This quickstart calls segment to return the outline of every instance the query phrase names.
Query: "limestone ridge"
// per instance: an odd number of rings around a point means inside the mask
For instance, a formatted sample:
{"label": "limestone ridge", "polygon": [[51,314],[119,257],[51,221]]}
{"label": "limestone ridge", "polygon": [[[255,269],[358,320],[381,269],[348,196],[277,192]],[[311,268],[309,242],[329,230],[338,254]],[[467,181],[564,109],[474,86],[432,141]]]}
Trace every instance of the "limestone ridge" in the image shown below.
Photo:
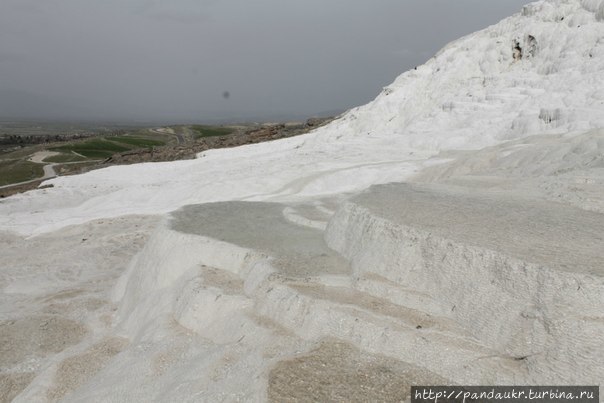
{"label": "limestone ridge", "polygon": [[454,147],[477,148],[530,134],[553,132],[583,131],[603,126],[604,94],[604,25],[603,18],[604,2],[597,0],[546,0],[525,5],[521,12],[481,31],[469,35],[446,46],[425,64],[402,74],[371,103],[351,110],[339,121],[333,123],[339,132],[357,136],[402,136],[411,148],[438,150]]}

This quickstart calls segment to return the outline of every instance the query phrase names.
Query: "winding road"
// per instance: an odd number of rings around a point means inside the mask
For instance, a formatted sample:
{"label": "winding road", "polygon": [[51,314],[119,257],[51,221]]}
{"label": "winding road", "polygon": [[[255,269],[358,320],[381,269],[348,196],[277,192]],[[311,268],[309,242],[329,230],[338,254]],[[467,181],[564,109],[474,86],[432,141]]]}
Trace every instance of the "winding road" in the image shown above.
{"label": "winding road", "polygon": [[[40,164],[45,164],[43,167],[43,176],[29,180],[21,182],[4,185],[0,186],[0,189],[3,189],[27,184],[50,179],[57,177],[58,175],[54,168],[55,166],[60,165],[77,164],[83,161],[66,162],[58,163],[50,163],[44,162],[45,159],[55,155],[59,155],[61,153],[50,151],[38,151],[26,160]],[[82,154],[73,153],[83,157]]]}
{"label": "winding road", "polygon": [[179,145],[186,143],[186,140],[182,132],[175,132],[174,129],[168,128],[155,128],[149,130],[155,133],[164,135],[168,134],[173,135],[176,137],[177,143]]}

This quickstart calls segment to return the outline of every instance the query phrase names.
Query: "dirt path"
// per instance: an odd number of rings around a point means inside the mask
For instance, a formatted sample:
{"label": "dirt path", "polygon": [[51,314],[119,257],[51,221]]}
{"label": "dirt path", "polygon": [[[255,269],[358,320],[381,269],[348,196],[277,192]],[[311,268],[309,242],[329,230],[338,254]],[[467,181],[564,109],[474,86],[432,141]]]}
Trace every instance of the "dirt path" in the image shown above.
{"label": "dirt path", "polygon": [[[54,178],[60,175],[55,170],[55,166],[79,164],[86,161],[79,161],[56,163],[47,163],[43,161],[49,157],[60,154],[60,153],[49,151],[40,151],[33,154],[28,160],[35,163],[44,164],[43,169],[44,174],[40,177],[26,181],[0,186],[0,189],[16,188],[30,184],[37,184],[38,182]],[[83,155],[73,151],[71,153],[84,158],[88,158]],[[88,162],[100,162],[103,160],[88,160]],[[21,191],[32,190],[29,187]]]}
{"label": "dirt path", "polygon": [[166,134],[175,136],[175,137],[177,141],[177,145],[181,145],[185,144],[186,140],[182,133],[178,132],[175,132],[174,129],[170,128],[157,128],[153,129],[150,129],[150,131],[156,133],[166,135]]}
{"label": "dirt path", "polygon": [[35,153],[27,159],[28,161],[40,164],[44,164],[43,169],[44,175],[40,177],[26,181],[0,186],[0,189],[6,189],[14,187],[17,187],[29,184],[37,183],[37,182],[53,178],[58,176],[54,168],[58,163],[45,163],[44,159],[55,155],[59,155],[61,153],[44,150],[46,151],[39,151]]}

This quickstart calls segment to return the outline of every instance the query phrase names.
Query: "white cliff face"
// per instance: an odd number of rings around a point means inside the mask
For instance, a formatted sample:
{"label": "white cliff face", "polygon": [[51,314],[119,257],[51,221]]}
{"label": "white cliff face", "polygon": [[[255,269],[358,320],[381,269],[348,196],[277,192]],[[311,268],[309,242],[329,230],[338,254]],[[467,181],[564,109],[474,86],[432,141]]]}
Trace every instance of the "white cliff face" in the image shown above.
{"label": "white cliff face", "polygon": [[[86,322],[88,333],[82,342],[34,363],[17,363],[15,371],[30,367],[32,380],[15,401],[43,401],[59,395],[69,401],[282,401],[296,395],[316,400],[404,400],[409,384],[446,384],[599,383],[604,379],[603,320],[604,137],[604,71],[604,0],[549,0],[528,4],[519,13],[491,27],[453,42],[422,66],[401,75],[372,102],[307,135],[272,142],[201,153],[196,160],[112,167],[77,176],[52,179],[53,188],[18,195],[0,202],[0,245],[18,252],[6,254],[9,267],[0,267],[4,303],[22,316],[31,315],[31,307],[56,314],[58,301],[75,312],[63,314],[70,320]],[[47,260],[23,252],[42,243],[55,255]],[[84,315],[81,302],[91,294],[101,303]],[[401,181],[432,182],[428,184],[370,186]],[[104,364],[90,367],[91,357],[102,356]],[[146,214],[154,218],[117,218],[130,214]],[[68,263],[81,254],[81,264]],[[63,259],[60,249],[71,250]]]}
{"label": "white cliff face", "polygon": [[467,36],[448,45],[424,65],[401,75],[372,102],[349,112],[344,118],[332,125],[333,133],[353,133],[358,136],[384,136],[405,138],[408,147],[433,150],[479,148],[499,142],[536,133],[582,131],[601,126],[604,122],[601,112],[604,107],[604,28],[602,20],[602,1],[542,1],[526,5],[520,13],[484,30]]}

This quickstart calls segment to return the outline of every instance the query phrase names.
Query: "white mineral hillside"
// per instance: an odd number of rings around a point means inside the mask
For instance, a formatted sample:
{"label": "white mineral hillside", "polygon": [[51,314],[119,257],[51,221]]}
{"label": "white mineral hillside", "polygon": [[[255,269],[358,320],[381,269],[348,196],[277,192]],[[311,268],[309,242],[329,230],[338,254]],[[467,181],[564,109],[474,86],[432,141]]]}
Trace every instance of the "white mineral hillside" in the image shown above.
{"label": "white mineral hillside", "polygon": [[449,44],[426,64],[401,75],[372,102],[307,135],[267,143],[203,152],[195,160],[115,167],[47,181],[55,186],[0,200],[0,401],[206,401],[400,401],[408,398],[410,384],[602,384],[604,380],[604,46],[604,0],[549,0],[526,5],[520,12],[498,24]]}

